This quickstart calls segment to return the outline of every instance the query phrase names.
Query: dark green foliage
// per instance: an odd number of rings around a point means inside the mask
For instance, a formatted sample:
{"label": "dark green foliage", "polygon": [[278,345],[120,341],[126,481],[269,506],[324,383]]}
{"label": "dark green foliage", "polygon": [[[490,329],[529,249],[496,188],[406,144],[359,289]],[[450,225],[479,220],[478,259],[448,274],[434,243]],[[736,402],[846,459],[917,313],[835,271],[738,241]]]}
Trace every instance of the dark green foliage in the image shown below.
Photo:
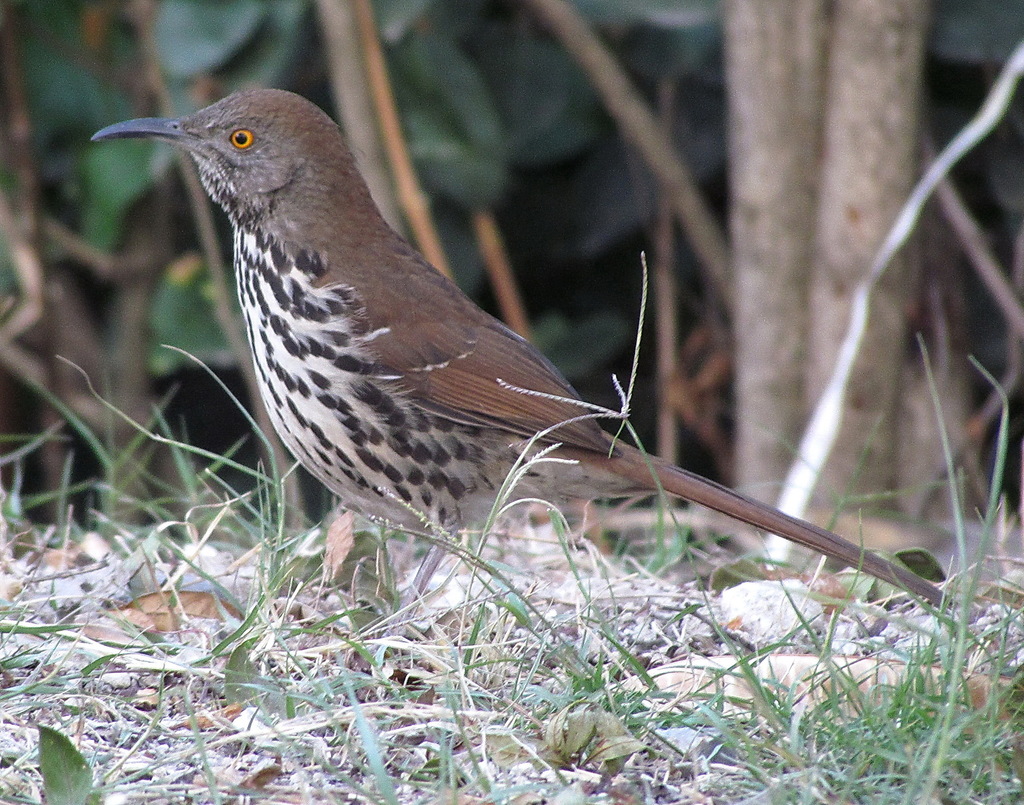
{"label": "dark green foliage", "polygon": [[1024,2],[1017,0],[937,0],[930,47],[938,58],[970,64],[1004,61],[1024,36]]}
{"label": "dark green foliage", "polygon": [[404,122],[412,155],[425,183],[438,192],[470,209],[490,207],[499,201],[507,185],[505,134],[492,99],[477,69],[453,40],[446,36],[432,33],[411,35],[394,49],[392,62],[397,94],[404,113]]}

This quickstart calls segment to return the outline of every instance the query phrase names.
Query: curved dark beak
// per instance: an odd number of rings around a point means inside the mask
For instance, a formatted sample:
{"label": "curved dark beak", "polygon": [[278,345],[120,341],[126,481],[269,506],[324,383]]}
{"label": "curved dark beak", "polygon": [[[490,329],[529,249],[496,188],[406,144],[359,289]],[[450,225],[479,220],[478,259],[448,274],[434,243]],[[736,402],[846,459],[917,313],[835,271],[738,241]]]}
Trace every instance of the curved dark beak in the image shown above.
{"label": "curved dark beak", "polygon": [[114,124],[104,128],[97,132],[91,137],[91,141],[133,138],[155,138],[173,142],[182,140],[188,136],[182,128],[179,119],[157,118],[140,118]]}

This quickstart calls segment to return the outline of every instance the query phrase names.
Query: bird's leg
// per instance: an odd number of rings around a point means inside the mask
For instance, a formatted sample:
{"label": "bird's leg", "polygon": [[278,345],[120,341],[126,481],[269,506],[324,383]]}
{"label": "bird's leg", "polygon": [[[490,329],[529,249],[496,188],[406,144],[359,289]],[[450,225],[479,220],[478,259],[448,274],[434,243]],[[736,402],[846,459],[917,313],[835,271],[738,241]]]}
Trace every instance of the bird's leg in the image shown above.
{"label": "bird's leg", "polygon": [[412,586],[416,598],[422,598],[426,592],[429,584],[439,565],[448,552],[444,547],[438,544],[431,544],[416,573]]}

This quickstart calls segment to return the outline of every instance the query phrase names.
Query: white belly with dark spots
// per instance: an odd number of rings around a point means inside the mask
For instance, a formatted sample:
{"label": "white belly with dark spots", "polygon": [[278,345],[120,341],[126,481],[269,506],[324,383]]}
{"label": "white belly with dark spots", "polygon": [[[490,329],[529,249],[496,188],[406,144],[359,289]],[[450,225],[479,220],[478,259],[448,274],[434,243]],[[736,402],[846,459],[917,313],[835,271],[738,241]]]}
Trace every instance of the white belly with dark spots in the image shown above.
{"label": "white belly with dark spots", "polygon": [[[409,527],[423,527],[423,517],[447,527],[482,519],[490,508],[492,491],[476,470],[480,454],[479,431],[422,413],[396,390],[396,378],[375,363],[369,344],[384,331],[368,332],[358,316],[358,300],[350,288],[338,285],[317,288],[283,251],[264,248],[267,240],[250,233],[238,233],[234,242],[239,296],[263,400],[277,433],[304,466],[342,499],[342,504],[363,514]],[[509,467],[515,455],[509,450]]]}

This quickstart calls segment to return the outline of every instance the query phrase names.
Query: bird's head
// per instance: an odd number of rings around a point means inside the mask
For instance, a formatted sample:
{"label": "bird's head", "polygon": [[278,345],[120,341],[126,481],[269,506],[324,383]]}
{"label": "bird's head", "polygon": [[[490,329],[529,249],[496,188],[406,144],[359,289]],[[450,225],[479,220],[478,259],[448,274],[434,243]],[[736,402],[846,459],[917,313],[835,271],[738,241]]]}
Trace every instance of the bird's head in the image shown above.
{"label": "bird's head", "polygon": [[237,92],[192,114],[179,118],[139,118],[111,125],[93,135],[93,141],[129,138],[145,138],[166,141],[187,151],[197,163],[203,183],[210,195],[228,214],[236,225],[260,223],[274,211],[287,206],[292,196],[303,195],[309,204],[317,194],[331,193],[331,177],[310,163],[310,155],[315,155],[320,166],[333,165],[347,172],[354,169],[350,155],[334,122],[315,105],[290,92],[268,89],[255,89]]}

